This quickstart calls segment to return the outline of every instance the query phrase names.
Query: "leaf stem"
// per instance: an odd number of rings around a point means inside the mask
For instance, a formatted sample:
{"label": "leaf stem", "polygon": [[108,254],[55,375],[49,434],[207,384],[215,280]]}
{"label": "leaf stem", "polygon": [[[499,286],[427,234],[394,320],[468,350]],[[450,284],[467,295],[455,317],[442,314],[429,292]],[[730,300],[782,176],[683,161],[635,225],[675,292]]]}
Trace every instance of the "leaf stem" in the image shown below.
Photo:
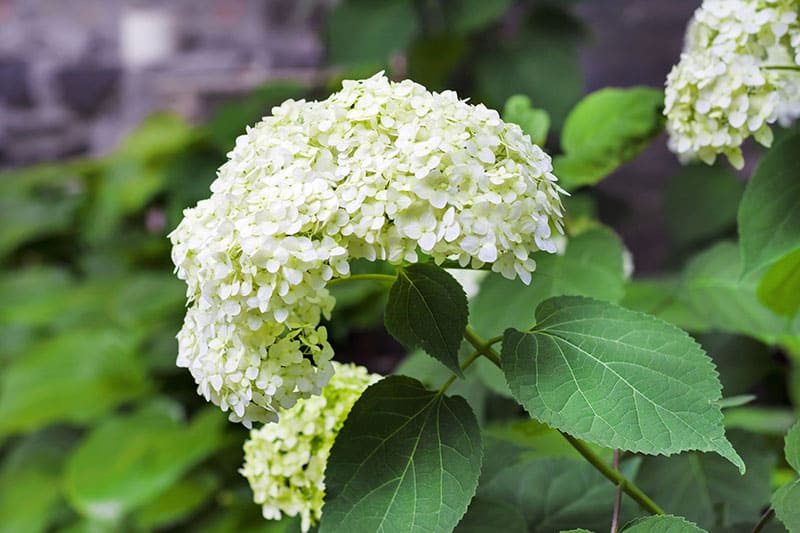
{"label": "leaf stem", "polygon": [[[613,506],[612,519],[610,533],[617,533],[621,508],[621,497],[622,489],[619,483],[616,488]],[[615,449],[613,455],[613,467],[614,471],[619,472],[619,459],[620,453],[619,449]]]}
{"label": "leaf stem", "polygon": [[[475,350],[460,366],[461,370],[464,371],[481,356],[481,352]],[[444,384],[439,388],[438,392],[441,396],[455,381],[459,377],[454,374],[453,373]]]}
{"label": "leaf stem", "polygon": [[796,71],[800,71],[800,66],[796,65],[768,65],[766,66],[762,66],[761,68],[769,70],[781,70]]}
{"label": "leaf stem", "polygon": [[479,354],[483,355],[493,362],[498,368],[502,368],[500,358],[496,351],[492,349],[492,345],[502,340],[502,336],[494,337],[488,340],[483,339],[469,326],[467,326],[464,335],[464,339],[472,345]]}
{"label": "leaf stem", "polygon": [[327,285],[333,285],[353,281],[366,280],[392,283],[396,280],[396,276],[384,274],[370,273],[365,274],[357,274],[346,277],[332,279],[327,282]]}
{"label": "leaf stem", "polygon": [[774,514],[774,507],[769,506],[765,512],[762,515],[758,522],[753,529],[751,533],[757,533],[761,532],[768,522],[770,521]]}
{"label": "leaf stem", "polygon": [[602,474],[608,479],[614,483],[643,508],[654,515],[661,515],[665,513],[660,507],[633,483],[629,481],[618,471],[609,466],[599,457],[583,442],[561,431],[561,433],[567,441],[588,461]]}

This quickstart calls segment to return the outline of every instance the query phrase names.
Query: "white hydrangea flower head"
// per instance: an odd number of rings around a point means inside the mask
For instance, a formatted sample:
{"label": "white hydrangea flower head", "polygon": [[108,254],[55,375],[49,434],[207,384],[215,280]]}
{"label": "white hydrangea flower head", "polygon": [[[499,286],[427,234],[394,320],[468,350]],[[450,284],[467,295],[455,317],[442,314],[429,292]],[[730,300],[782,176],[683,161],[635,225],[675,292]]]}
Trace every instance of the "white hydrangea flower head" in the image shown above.
{"label": "white hydrangea flower head", "polygon": [[369,385],[379,380],[381,376],[369,373],[364,367],[334,363],[335,371],[331,380],[323,389],[321,395],[299,400],[295,406],[282,413],[278,423],[265,425],[260,429],[251,431],[250,439],[244,445],[245,463],[240,471],[247,479],[253,491],[254,501],[262,506],[263,516],[267,519],[279,519],[284,515],[301,517],[302,530],[306,531],[320,519],[325,493],[324,472],[333,443],[349,412],[356,401]]}
{"label": "white hydrangea flower head", "polygon": [[287,101],[237,139],[211,188],[212,196],[184,212],[184,219],[170,235],[177,275],[186,281],[190,307],[179,336],[178,366],[189,368],[202,395],[247,425],[276,419],[278,410],[291,407],[298,399],[319,393],[332,374],[332,351],[320,318],[328,318],[335,302],[325,285],[333,278],[349,276],[349,260],[362,258],[400,264],[415,263],[423,253],[438,263],[451,260],[476,269],[490,263],[492,270],[528,283],[535,268],[532,251],[555,252],[554,236],[562,232],[561,190],[552,171],[551,159],[516,125],[504,123],[496,111],[460,100],[454,92],[432,93],[413,81],[391,82],[381,73],[363,81],[344,81],[342,90],[323,101]]}
{"label": "white hydrangea flower head", "polygon": [[798,18],[799,7],[797,0],[705,0],[692,19],[687,32],[685,49],[679,62],[668,75],[665,96],[665,111],[670,148],[683,162],[700,159],[711,165],[718,154],[725,154],[733,166],[741,168],[744,163],[740,145],[751,136],[764,146],[770,146],[773,137],[770,125],[777,121],[786,126],[800,116],[800,72],[769,67],[800,65],[800,22]]}

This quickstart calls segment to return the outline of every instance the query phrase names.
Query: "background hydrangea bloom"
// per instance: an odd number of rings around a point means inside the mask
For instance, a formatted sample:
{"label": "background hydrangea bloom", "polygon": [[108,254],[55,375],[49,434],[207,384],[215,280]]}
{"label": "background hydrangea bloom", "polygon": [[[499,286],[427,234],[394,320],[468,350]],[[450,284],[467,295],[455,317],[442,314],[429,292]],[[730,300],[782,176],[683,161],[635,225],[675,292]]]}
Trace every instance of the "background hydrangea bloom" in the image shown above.
{"label": "background hydrangea bloom", "polygon": [[353,405],[367,387],[380,379],[379,375],[369,373],[365,368],[354,365],[345,365],[334,362],[335,371],[331,380],[322,390],[322,395],[300,400],[294,407],[283,413],[278,423],[265,425],[260,429],[251,431],[251,438],[244,444],[245,462],[241,472],[248,480],[253,491],[255,502],[262,505],[263,516],[268,519],[280,519],[282,515],[301,516],[303,531],[307,531],[311,525],[319,520],[325,492],[324,473],[330,451],[336,437]]}
{"label": "background hydrangea bloom", "polygon": [[186,281],[190,306],[179,339],[178,365],[189,369],[198,383],[199,392],[248,426],[254,421],[274,420],[279,409],[291,407],[298,399],[319,393],[330,377],[332,352],[320,320],[330,314],[335,301],[324,286],[331,278],[348,276],[350,258],[381,259],[396,264],[416,262],[421,251],[440,263],[448,259],[477,269],[488,263],[494,271],[529,282],[536,263],[528,255],[539,250],[555,252],[551,230],[561,231],[561,192],[552,173],[551,159],[516,125],[503,123],[496,111],[462,102],[453,92],[433,93],[408,80],[394,84],[380,74],[364,81],[344,81],[342,90],[321,102],[288,101],[238,139],[211,188],[213,195],[184,213],[185,218],[171,235],[178,276]]}
{"label": "background hydrangea bloom", "polygon": [[800,116],[800,72],[766,68],[770,66],[790,66],[800,64],[800,23],[798,19],[798,3],[794,0],[705,0],[695,14],[687,32],[685,51],[667,78],[665,105],[670,148],[684,161],[698,158],[711,164],[719,153],[725,154],[735,167],[741,168],[744,164],[740,146],[750,135],[766,147],[772,143],[772,132],[769,125],[777,121],[786,126]]}

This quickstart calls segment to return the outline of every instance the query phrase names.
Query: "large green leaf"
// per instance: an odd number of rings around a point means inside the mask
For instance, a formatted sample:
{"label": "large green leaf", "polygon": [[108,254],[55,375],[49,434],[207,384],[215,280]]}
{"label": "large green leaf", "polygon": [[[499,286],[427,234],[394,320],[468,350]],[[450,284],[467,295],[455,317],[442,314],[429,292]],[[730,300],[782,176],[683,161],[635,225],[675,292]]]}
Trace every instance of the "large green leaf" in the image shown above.
{"label": "large green leaf", "polygon": [[43,432],[20,440],[6,455],[0,467],[0,533],[33,533],[47,530],[48,525],[54,518],[53,513],[61,493],[60,480],[60,473],[64,452],[69,445],[69,439],[54,432]]}
{"label": "large green leaf", "polygon": [[471,301],[470,318],[472,327],[482,336],[489,337],[499,335],[507,328],[526,329],[534,324],[536,306],[548,297],[563,295],[583,295],[617,302],[624,294],[623,249],[620,239],[610,229],[596,228],[585,232],[570,240],[564,255],[540,253],[534,255],[537,265],[529,287],[516,280],[508,280],[497,274],[490,275],[483,281],[479,294]]}
{"label": "large green leaf", "polygon": [[739,203],[745,186],[727,166],[721,165],[710,167],[703,165],[685,166],[669,181],[664,198],[664,207],[671,239],[678,245],[684,247],[702,242],[733,230],[736,226],[736,220]]}
{"label": "large green leaf", "polygon": [[195,416],[190,424],[182,423],[176,415],[174,405],[164,402],[154,402],[133,414],[110,419],[97,427],[90,433],[69,458],[65,474],[65,487],[69,501],[80,513],[92,518],[111,521],[151,501],[163,493],[192,467],[217,450],[222,441],[225,416],[216,409],[208,409]]}
{"label": "large green leaf", "polygon": [[564,154],[554,160],[555,173],[560,179],[561,185],[568,189],[596,183],[625,162],[638,155],[661,130],[663,125],[663,91],[643,87],[635,87],[626,89],[610,88],[602,89],[585,97],[568,115],[561,135],[561,147]]}
{"label": "large green leaf", "polygon": [[409,0],[388,0],[380,2],[373,2],[369,0],[344,0],[337,5],[327,18],[327,41],[330,62],[349,65],[363,63],[381,65],[387,63],[391,54],[401,51],[406,48],[418,29],[414,4]]}
{"label": "large green leaf", "polygon": [[675,457],[646,457],[642,465],[636,483],[667,512],[682,516],[703,527],[713,530],[737,524],[748,523],[752,525],[769,501],[771,489],[771,477],[776,458],[770,451],[764,438],[744,432],[731,432],[731,440],[747,465],[747,474],[743,477],[727,462],[715,455],[693,452]]}
{"label": "large green leaf", "polygon": [[759,301],[780,315],[794,316],[800,307],[800,247],[777,261],[767,270],[758,286],[757,293]]}
{"label": "large green leaf", "polygon": [[397,278],[391,288],[385,314],[385,323],[387,331],[404,345],[411,348],[419,346],[432,356],[438,359],[459,376],[463,375],[459,365],[458,352],[467,325],[468,307],[466,296],[461,285],[446,271],[432,264],[420,263],[399,269]]}
{"label": "large green leaf", "polygon": [[800,133],[796,133],[776,144],[764,157],[756,169],[746,188],[738,211],[738,220],[743,272],[750,273],[773,262],[788,253],[800,247],[800,179],[800,160],[797,156],[800,145]]}
{"label": "large green leaf", "polygon": [[471,503],[466,514],[454,531],[454,533],[495,533],[499,531],[506,533],[529,533],[525,519],[517,509],[508,503],[476,497]]}
{"label": "large green leaf", "polygon": [[100,416],[121,403],[146,393],[150,387],[142,365],[135,355],[136,346],[130,336],[121,331],[112,330],[76,329],[57,337],[43,341],[31,347],[26,355],[15,360],[0,376],[0,436],[20,431],[30,431],[54,422],[84,423]]}
{"label": "large green leaf", "polygon": [[[589,528],[604,529],[608,526],[615,487],[586,461],[555,457],[533,459],[504,469],[487,484],[479,489],[479,496],[509,503],[522,512],[531,533],[542,533],[583,526]],[[638,506],[626,497],[623,506],[627,513],[637,512]],[[625,470],[626,476],[634,472],[626,464]]]}
{"label": "large green leaf", "polygon": [[781,336],[789,332],[790,325],[789,320],[774,313],[759,302],[756,293],[757,275],[742,278],[738,248],[734,243],[720,242],[708,250],[694,257],[687,266],[684,273],[682,286],[679,290],[679,299],[687,304],[699,315],[707,318],[714,329],[756,337],[770,343],[774,342]]}
{"label": "large green leaf", "polygon": [[503,339],[502,358],[503,368],[513,395],[534,418],[577,437],[608,447],[646,453],[667,455],[688,450],[714,451],[734,463],[744,473],[745,465],[725,437],[721,410],[715,402],[721,398],[721,388],[713,362],[685,332],[654,317],[588,298],[565,296],[546,300],[536,310],[537,324],[529,333],[508,329]]}
{"label": "large green leaf", "polygon": [[661,516],[653,516],[644,518],[637,520],[624,528],[622,533],[707,533],[702,529],[681,517],[666,515]]}
{"label": "large green leaf", "polygon": [[451,532],[464,514],[476,489],[482,461],[482,445],[478,425],[466,402],[461,397],[450,397],[426,390],[418,381],[402,376],[390,376],[369,387],[354,405],[332,448],[325,474],[327,496],[320,526],[320,533],[347,531],[358,533],[416,531]]}

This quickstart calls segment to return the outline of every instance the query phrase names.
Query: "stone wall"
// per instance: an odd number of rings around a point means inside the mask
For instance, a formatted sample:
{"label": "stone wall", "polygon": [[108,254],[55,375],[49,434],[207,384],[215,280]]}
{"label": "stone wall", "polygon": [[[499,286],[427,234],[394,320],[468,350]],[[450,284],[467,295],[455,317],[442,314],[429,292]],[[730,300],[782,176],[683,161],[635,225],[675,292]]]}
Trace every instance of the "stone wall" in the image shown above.
{"label": "stone wall", "polygon": [[210,101],[241,93],[266,80],[277,77],[312,77],[321,62],[323,49],[318,29],[331,0],[172,0],[168,2],[123,0],[0,0],[0,166],[17,165],[87,153],[104,153],[116,144],[125,131],[153,109],[171,108],[195,120],[202,119]]}

